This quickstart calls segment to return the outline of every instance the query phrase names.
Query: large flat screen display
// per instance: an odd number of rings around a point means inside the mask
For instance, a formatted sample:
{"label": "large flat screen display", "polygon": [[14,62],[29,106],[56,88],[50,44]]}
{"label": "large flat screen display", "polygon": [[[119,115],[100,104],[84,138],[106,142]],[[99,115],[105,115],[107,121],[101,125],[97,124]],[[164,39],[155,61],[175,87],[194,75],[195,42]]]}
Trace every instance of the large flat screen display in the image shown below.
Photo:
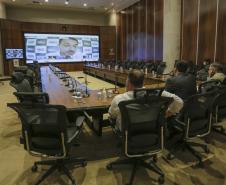
{"label": "large flat screen display", "polygon": [[10,48],[6,48],[5,51],[5,57],[7,60],[14,59],[23,59],[23,49],[18,49]]}
{"label": "large flat screen display", "polygon": [[33,61],[37,61],[40,63],[45,63],[70,62],[93,61],[99,61],[99,35],[80,35],[58,34],[53,34],[31,33],[24,33],[25,44],[26,52],[26,63],[32,63]]}

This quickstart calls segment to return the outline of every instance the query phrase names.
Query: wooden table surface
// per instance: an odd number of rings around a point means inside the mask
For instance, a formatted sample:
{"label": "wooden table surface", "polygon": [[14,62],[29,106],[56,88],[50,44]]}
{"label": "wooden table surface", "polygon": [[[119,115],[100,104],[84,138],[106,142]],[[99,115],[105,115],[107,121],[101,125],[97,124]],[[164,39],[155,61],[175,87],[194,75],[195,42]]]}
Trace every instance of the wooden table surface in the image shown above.
{"label": "wooden table surface", "polygon": [[[47,66],[43,67],[41,67],[41,78],[43,91],[49,94],[49,98],[50,102],[48,103],[53,104],[64,105],[67,109],[71,109],[76,110],[76,109],[81,110],[86,110],[98,108],[108,108],[114,96],[114,94],[112,98],[99,99],[97,94],[99,90],[90,90],[90,96],[86,98],[82,98],[82,100],[78,101],[74,98],[73,99],[72,94],[73,93],[69,92],[68,87],[65,86],[63,81],[56,76],[51,69]],[[146,85],[146,87],[153,88],[164,87],[164,83],[157,83],[159,84],[154,84]],[[125,92],[125,88],[119,88],[118,90],[120,94],[121,93]]]}
{"label": "wooden table surface", "polygon": [[[113,82],[117,81],[117,83],[124,85],[125,85],[126,81],[129,71],[130,70],[125,70],[122,72],[120,72],[120,70],[115,71],[114,69],[101,68],[98,66],[87,65],[85,66],[84,67],[84,72],[88,74],[92,75],[96,77],[102,78],[104,80],[108,80]],[[154,77],[153,75],[149,73],[150,74],[145,75],[144,84],[146,85],[162,83],[166,81],[166,75],[162,75],[158,77]]]}

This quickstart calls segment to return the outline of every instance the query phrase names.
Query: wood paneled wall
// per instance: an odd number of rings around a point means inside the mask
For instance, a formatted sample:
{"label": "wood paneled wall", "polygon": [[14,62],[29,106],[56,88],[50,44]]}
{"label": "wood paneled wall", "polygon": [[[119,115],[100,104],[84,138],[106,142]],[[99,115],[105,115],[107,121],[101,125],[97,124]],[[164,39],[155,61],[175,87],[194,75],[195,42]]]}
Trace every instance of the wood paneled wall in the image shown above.
{"label": "wood paneled wall", "polygon": [[[97,26],[75,25],[56,24],[48,23],[40,23],[22,22],[14,21],[10,20],[0,19],[0,29],[2,36],[2,49],[7,48],[24,48],[24,43],[23,32],[51,33],[61,33],[68,34],[66,33],[75,34],[95,34],[100,36],[100,60],[114,60],[116,51],[116,28],[113,26]],[[83,63],[62,63],[57,65],[61,66],[65,71],[69,71],[82,70],[83,68]],[[13,70],[13,66],[12,62],[6,61],[4,58],[4,75],[10,75]],[[110,50],[113,50],[113,54],[110,54]]]}
{"label": "wood paneled wall", "polygon": [[195,63],[199,64],[205,59],[210,59],[214,62],[218,62],[226,64],[226,53],[225,55],[226,47],[226,0],[182,0],[182,19],[181,36],[182,34],[181,41],[181,58],[191,60]]}
{"label": "wood paneled wall", "polygon": [[118,60],[129,60],[133,61],[135,60],[154,61],[163,59],[163,16],[164,0],[140,0],[140,1],[118,13],[117,32],[118,30]]}

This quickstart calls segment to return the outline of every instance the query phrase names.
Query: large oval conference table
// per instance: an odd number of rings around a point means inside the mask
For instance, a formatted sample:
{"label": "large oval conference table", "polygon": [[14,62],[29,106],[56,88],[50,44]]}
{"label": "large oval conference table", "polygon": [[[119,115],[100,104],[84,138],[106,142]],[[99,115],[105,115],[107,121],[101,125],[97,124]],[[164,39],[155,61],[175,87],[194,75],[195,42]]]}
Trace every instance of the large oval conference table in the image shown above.
{"label": "large oval conference table", "polygon": [[[115,94],[109,98],[100,98],[98,94],[99,90],[88,90],[90,96],[80,99],[74,98],[73,93],[69,91],[69,87],[65,86],[65,82],[61,79],[51,70],[49,66],[44,66],[40,68],[42,88],[42,91],[48,93],[49,97],[49,103],[56,105],[63,105],[70,111],[79,111],[83,112],[86,117],[86,121],[89,126],[97,135],[102,136],[102,128],[107,125],[103,119],[103,114],[107,113],[112,100]],[[165,84],[163,80],[156,80],[155,83],[149,84],[144,85],[149,88],[162,88]],[[117,89],[119,93],[125,92],[125,88],[122,87]],[[77,81],[77,84],[81,85],[84,91],[85,86],[84,84],[80,84]]]}

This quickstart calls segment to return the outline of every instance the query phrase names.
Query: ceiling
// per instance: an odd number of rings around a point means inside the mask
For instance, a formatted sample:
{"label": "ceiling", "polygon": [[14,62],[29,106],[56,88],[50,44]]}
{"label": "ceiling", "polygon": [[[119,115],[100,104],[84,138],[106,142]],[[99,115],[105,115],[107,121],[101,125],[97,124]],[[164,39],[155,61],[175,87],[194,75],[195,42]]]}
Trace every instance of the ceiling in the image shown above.
{"label": "ceiling", "polygon": [[[2,2],[7,5],[5,6],[12,7],[21,7],[34,8],[51,9],[72,10],[83,11],[104,12],[109,12],[113,10],[118,11],[119,11],[133,4],[140,0],[48,0],[48,2],[45,2],[45,0],[0,0],[0,2]],[[65,4],[65,1],[69,1],[68,5]],[[85,8],[84,3],[88,4]]]}

